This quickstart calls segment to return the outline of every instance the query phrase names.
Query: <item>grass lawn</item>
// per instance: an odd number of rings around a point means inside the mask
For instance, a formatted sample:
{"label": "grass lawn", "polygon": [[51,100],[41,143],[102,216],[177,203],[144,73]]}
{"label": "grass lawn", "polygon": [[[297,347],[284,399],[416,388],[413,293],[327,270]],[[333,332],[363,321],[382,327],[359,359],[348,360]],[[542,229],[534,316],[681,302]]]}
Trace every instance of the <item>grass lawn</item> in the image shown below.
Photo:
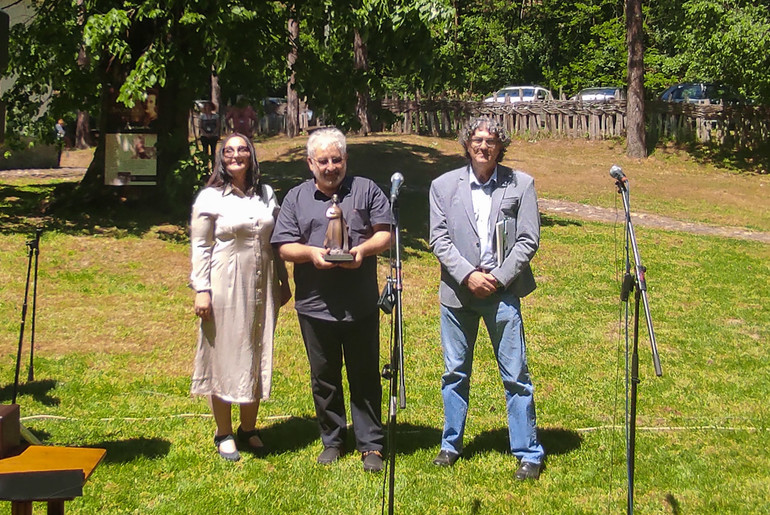
{"label": "grass lawn", "polygon": [[[292,304],[281,311],[276,340],[273,397],[261,406],[259,421],[270,454],[231,464],[217,457],[212,440],[214,425],[204,400],[188,396],[196,327],[189,288],[189,247],[183,222],[128,205],[113,212],[41,217],[38,209],[56,186],[56,180],[0,179],[0,339],[3,343],[0,402],[11,402],[27,258],[26,242],[40,223],[46,227],[41,242],[35,346],[35,382],[21,385],[19,399],[25,425],[47,444],[104,447],[108,455],[84,488],[84,496],[66,504],[71,513],[380,513],[386,476],[365,474],[355,452],[328,469],[314,464],[321,447],[314,417],[306,359]],[[619,288],[623,248],[623,227],[543,215],[541,247],[533,263],[539,288],[522,302],[541,438],[549,457],[540,482],[514,482],[515,459],[508,455],[503,393],[490,345],[483,330],[477,347],[464,459],[449,471],[430,464],[438,449],[443,414],[439,386],[443,368],[438,333],[438,265],[427,247],[427,189],[431,178],[462,163],[454,142],[437,138],[377,135],[350,139],[350,172],[372,177],[384,186],[395,169],[407,177],[403,192],[406,409],[398,411],[395,512],[416,514],[515,513],[623,513],[627,509],[624,436],[625,356]],[[767,399],[770,394],[770,307],[770,245],[636,227],[664,375],[654,376],[646,330],[641,337],[635,499],[638,513],[770,513],[770,461]],[[616,161],[630,178],[633,209],[680,219],[770,231],[766,176],[738,174],[663,151],[642,162],[625,159],[620,144],[548,141],[513,143],[505,161],[533,173],[540,196],[623,209],[607,170]],[[307,175],[301,141],[273,138],[256,145],[264,173],[281,195]],[[382,314],[382,365],[388,356],[389,319]],[[22,379],[26,378],[30,321],[28,312]],[[387,260],[380,259],[382,277],[387,273]]]}

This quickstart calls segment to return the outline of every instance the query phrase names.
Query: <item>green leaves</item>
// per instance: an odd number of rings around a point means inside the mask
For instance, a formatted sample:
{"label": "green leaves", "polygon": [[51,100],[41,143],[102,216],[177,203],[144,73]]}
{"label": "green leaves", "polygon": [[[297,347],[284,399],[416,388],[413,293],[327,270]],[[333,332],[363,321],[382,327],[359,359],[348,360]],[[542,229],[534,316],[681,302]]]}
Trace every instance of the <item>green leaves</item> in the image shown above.
{"label": "green leaves", "polygon": [[97,55],[104,52],[122,62],[128,62],[131,58],[131,52],[128,42],[124,39],[131,22],[126,11],[119,9],[112,9],[103,15],[95,14],[88,18],[83,31],[83,42],[85,46]]}

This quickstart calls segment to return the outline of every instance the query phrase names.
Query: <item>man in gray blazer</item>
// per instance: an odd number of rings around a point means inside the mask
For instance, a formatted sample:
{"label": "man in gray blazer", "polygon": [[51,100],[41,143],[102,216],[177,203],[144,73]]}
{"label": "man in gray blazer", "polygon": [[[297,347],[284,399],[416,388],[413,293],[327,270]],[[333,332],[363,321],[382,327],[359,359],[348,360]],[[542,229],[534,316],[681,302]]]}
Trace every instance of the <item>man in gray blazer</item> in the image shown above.
{"label": "man in gray blazer", "polygon": [[504,128],[493,118],[480,117],[471,119],[459,137],[469,162],[466,166],[446,173],[433,181],[430,191],[430,245],[441,265],[441,279],[439,291],[441,335],[445,367],[441,382],[445,421],[440,451],[433,463],[439,466],[452,466],[462,454],[464,429],[467,414],[473,355],[480,319],[484,320],[494,350],[505,391],[511,452],[521,461],[513,477],[520,480],[539,478],[545,454],[537,436],[533,388],[526,360],[524,329],[520,309],[520,298],[535,290],[535,281],[530,265],[539,245],[540,219],[533,179],[529,175],[499,164],[510,141]]}

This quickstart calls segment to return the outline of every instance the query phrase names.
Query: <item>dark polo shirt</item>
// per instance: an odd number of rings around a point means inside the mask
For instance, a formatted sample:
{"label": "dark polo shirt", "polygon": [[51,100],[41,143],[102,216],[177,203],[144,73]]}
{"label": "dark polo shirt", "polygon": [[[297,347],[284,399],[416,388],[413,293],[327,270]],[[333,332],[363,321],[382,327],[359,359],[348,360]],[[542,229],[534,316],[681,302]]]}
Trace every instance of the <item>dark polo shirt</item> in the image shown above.
{"label": "dark polo shirt", "polygon": [[[376,256],[369,256],[364,259],[360,268],[354,270],[337,267],[327,270],[318,270],[311,262],[294,265],[295,293],[295,307],[298,313],[313,318],[334,321],[353,321],[376,312],[379,293],[377,281]],[[315,179],[309,179],[288,192],[282,203],[271,240],[271,244],[299,243],[323,248],[328,222],[326,211],[331,205],[331,199],[315,187]],[[346,176],[338,190],[343,217],[348,227],[351,248],[362,243],[373,235],[373,225],[392,223],[389,200],[383,192],[373,181],[362,177]]]}

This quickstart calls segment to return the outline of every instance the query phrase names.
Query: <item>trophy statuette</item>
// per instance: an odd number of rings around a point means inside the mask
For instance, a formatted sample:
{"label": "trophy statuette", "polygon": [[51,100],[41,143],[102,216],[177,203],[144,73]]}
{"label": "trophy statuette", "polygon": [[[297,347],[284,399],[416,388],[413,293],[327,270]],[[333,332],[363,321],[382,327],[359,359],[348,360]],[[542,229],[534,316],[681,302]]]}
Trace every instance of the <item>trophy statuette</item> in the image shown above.
{"label": "trophy statuette", "polygon": [[326,210],[326,216],[329,220],[324,243],[324,247],[329,249],[329,253],[324,256],[324,259],[329,262],[347,262],[355,260],[353,255],[349,253],[348,236],[348,229],[343,216],[342,210],[339,205],[339,198],[337,194],[332,195],[332,205]]}

